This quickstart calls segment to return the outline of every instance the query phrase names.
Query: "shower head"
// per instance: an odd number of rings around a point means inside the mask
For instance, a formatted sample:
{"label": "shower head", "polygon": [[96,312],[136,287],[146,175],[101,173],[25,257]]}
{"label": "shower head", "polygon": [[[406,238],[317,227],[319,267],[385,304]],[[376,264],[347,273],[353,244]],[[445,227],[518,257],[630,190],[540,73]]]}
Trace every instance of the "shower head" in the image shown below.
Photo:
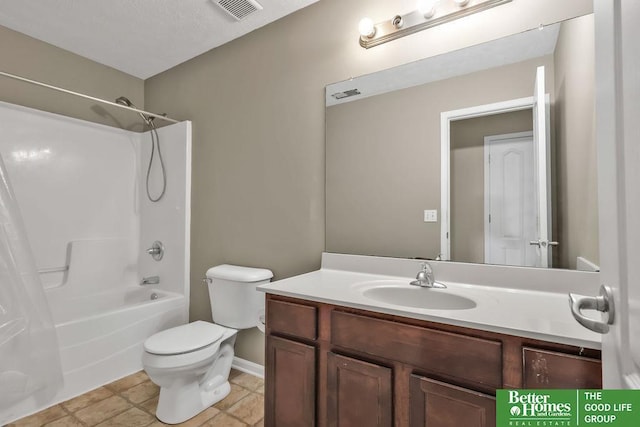
{"label": "shower head", "polygon": [[[133,108],[137,108],[128,98],[124,96],[120,96],[114,101],[118,104]],[[154,117],[150,117],[142,113],[138,113],[147,125],[152,126]]]}
{"label": "shower head", "polygon": [[123,96],[119,96],[115,101],[116,103],[130,107],[131,107],[135,108],[134,104],[127,98]]}

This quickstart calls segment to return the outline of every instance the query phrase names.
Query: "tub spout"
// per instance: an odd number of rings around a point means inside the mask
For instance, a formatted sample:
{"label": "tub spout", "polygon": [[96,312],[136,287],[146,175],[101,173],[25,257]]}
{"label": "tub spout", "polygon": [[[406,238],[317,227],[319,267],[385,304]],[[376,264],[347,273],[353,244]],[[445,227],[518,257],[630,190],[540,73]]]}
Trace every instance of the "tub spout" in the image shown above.
{"label": "tub spout", "polygon": [[159,284],[160,280],[159,276],[151,276],[149,277],[143,277],[142,281],[141,281],[140,285],[146,285]]}

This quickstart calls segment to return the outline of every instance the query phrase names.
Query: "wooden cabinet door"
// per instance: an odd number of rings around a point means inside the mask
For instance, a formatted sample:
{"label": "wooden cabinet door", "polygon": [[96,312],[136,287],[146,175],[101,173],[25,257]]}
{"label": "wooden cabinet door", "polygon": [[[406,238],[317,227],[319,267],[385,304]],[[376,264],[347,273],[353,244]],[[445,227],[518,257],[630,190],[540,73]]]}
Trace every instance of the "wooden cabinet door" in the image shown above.
{"label": "wooden cabinet door", "polygon": [[495,407],[495,397],[423,377],[412,375],[410,382],[410,427],[494,427],[496,422]]}
{"label": "wooden cabinet door", "polygon": [[392,369],[329,352],[327,363],[327,418],[329,427],[391,427],[393,423],[392,394]]}
{"label": "wooden cabinet door", "polygon": [[265,398],[265,427],[304,427],[315,426],[316,379],[316,349],[312,346],[273,336],[267,336],[267,346],[265,376],[266,391]]}

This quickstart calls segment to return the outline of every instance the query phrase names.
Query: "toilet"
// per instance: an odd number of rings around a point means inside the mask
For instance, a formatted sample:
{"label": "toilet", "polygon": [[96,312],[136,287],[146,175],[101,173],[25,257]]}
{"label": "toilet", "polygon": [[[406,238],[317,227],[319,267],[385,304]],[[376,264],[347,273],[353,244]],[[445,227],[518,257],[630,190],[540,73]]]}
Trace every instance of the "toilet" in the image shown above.
{"label": "toilet", "polygon": [[176,424],[186,421],[226,397],[230,391],[228,379],[234,355],[234,347],[237,330],[251,328],[257,326],[260,313],[264,313],[264,296],[255,287],[269,282],[273,275],[270,270],[229,265],[225,264],[210,268],[206,274],[212,313],[213,323],[202,321],[196,321],[156,333],[145,341],[142,361],[144,369],[152,381],[160,387],[160,392],[156,415],[159,420],[168,424]]}

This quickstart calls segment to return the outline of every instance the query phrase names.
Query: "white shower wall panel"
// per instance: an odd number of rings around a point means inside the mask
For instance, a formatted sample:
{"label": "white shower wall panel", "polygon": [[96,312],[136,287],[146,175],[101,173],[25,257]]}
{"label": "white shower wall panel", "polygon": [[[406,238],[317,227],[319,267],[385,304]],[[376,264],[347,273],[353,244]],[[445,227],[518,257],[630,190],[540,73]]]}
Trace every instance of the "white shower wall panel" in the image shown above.
{"label": "white shower wall panel", "polygon": [[[146,176],[152,149],[150,131],[141,135],[140,148],[141,153],[139,168],[140,192],[139,196],[141,217],[145,220],[141,221],[141,251],[139,251],[139,280],[146,276],[160,276],[159,288],[189,296],[190,212],[191,178],[191,122],[185,121],[158,129],[161,150],[165,168],[167,181],[165,195],[157,202],[151,202],[146,195]],[[162,175],[157,151],[152,166],[150,177],[150,193],[155,199],[161,192]],[[161,241],[165,249],[165,253],[161,261],[156,261],[143,250],[150,247],[154,241]]]}
{"label": "white shower wall panel", "polygon": [[[73,254],[73,241],[83,241],[82,247],[92,247],[84,241],[111,239],[128,258],[125,262],[136,263],[140,235],[139,160],[138,152],[141,134],[87,122],[54,114],[0,102],[0,153],[4,160],[25,224],[38,269],[60,268],[68,265]],[[62,273],[46,273],[41,275],[45,287],[58,286],[67,277]],[[122,272],[131,281],[136,280],[136,271]],[[97,247],[95,257],[102,256],[103,248]]]}

